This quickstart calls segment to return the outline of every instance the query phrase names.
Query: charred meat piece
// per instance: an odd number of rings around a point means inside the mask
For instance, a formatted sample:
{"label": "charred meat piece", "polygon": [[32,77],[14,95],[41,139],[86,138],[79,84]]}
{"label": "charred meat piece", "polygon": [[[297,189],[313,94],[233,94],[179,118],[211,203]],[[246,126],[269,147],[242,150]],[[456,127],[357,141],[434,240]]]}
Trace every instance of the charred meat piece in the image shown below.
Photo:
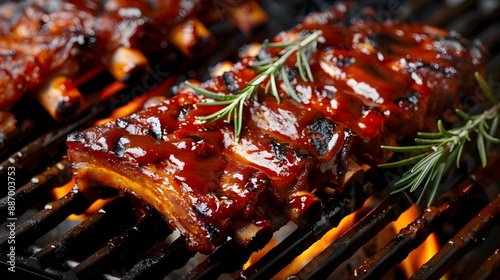
{"label": "charred meat piece", "polygon": [[[305,217],[314,218],[320,206],[320,201],[313,193],[326,188],[341,192],[360,174],[360,166],[376,164],[388,160],[379,145],[393,143],[399,135],[413,136],[417,130],[433,129],[428,124],[447,110],[459,105],[460,95],[474,92],[474,71],[483,72],[481,48],[457,37],[450,45],[448,32],[417,24],[382,22],[375,26],[369,18],[370,13],[346,26],[348,6],[338,4],[328,11],[310,15],[296,28],[278,35],[274,41],[288,41],[304,33],[322,29],[323,37],[312,55],[310,65],[315,82],[306,82],[290,71],[290,81],[302,102],[289,98],[283,81],[278,80],[277,86],[281,99],[280,104],[261,87],[257,99],[246,100],[243,115],[243,130],[238,140],[235,136],[233,125],[223,120],[200,124],[198,118],[218,111],[221,106],[203,106],[198,103],[208,100],[187,87],[181,88],[177,95],[125,118],[70,135],[67,142],[77,184],[85,189],[98,185],[113,187],[136,196],[154,206],[173,228],[177,228],[186,237],[188,248],[202,252],[210,252],[229,235],[243,243],[240,229],[252,224],[267,228],[277,213],[283,213],[296,222]],[[251,65],[258,59],[246,55],[227,72],[199,85],[211,91],[232,94],[257,75]],[[285,66],[293,70],[295,61],[291,57]],[[264,49],[270,57],[280,50]]]}

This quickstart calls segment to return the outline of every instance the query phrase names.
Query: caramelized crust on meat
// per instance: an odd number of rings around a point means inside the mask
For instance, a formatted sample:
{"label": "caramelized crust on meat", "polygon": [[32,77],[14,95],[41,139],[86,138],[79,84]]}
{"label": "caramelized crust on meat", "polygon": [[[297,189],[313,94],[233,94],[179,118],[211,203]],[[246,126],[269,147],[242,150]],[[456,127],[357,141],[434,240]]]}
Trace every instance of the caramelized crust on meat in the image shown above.
{"label": "caramelized crust on meat", "polygon": [[[373,164],[387,160],[379,145],[394,143],[398,135],[412,135],[418,130],[432,129],[427,124],[459,104],[461,95],[474,92],[474,71],[482,72],[482,53],[479,47],[471,45],[460,36],[417,24],[372,21],[369,11],[357,20],[348,22],[346,5],[338,4],[329,11],[308,16],[300,26],[276,36],[275,41],[287,41],[300,33],[323,30],[323,37],[311,59],[314,82],[304,82],[295,71],[293,58],[286,62],[291,82],[302,102],[297,102],[288,97],[285,86],[278,80],[278,87],[282,100],[279,104],[261,88],[257,99],[245,102],[242,134],[239,140],[235,139],[233,125],[222,120],[201,125],[196,118],[216,112],[220,106],[200,106],[199,102],[208,101],[187,88],[182,88],[178,94],[131,116],[68,136],[69,158],[73,161],[74,175],[80,187],[87,188],[97,185],[113,187],[136,196],[154,206],[174,228],[178,228],[186,238],[188,247],[201,252],[211,252],[230,232],[236,221],[263,223],[270,220],[276,211],[287,212],[292,220],[305,214],[319,201],[312,193],[327,187],[343,192],[352,162]],[[250,66],[258,57],[244,57],[227,72],[199,85],[209,90],[228,94],[235,89],[241,89],[257,74]],[[279,50],[265,49],[267,55],[275,55]]]}

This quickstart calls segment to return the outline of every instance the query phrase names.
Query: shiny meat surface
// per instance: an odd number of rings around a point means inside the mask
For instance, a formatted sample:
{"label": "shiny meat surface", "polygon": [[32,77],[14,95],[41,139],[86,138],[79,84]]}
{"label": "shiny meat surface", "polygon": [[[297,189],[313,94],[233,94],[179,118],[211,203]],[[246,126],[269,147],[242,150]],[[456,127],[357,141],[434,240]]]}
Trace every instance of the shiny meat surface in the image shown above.
{"label": "shiny meat surface", "polygon": [[[290,80],[301,100],[300,104],[287,96],[282,80],[277,81],[282,103],[277,103],[274,97],[265,94],[263,85],[256,100],[250,99],[245,102],[242,134],[239,140],[235,139],[233,125],[222,120],[201,125],[196,118],[216,112],[221,106],[202,106],[198,103],[208,100],[184,86],[178,94],[128,117],[70,135],[67,142],[77,184],[84,189],[99,186],[114,187],[148,202],[160,212],[171,226],[180,230],[190,249],[206,253],[210,252],[229,236],[238,239],[241,224],[263,225],[271,222],[277,213],[283,213],[296,222],[317,205],[318,200],[313,194],[328,186],[341,193],[350,179],[346,176],[352,167],[351,160],[358,165],[385,162],[387,157],[380,148],[380,144],[393,144],[400,135],[413,136],[417,130],[433,129],[430,125],[447,110],[459,106],[461,95],[475,93],[474,71],[483,72],[481,48],[456,35],[424,25],[390,22],[375,22],[370,11],[348,24],[348,6],[338,4],[329,11],[310,15],[297,27],[276,37],[274,41],[287,41],[300,33],[323,30],[323,37],[311,59],[314,82],[303,82],[295,69],[295,57],[286,63]],[[251,66],[258,58],[246,55],[226,73],[201,84],[203,88],[226,94],[244,87],[257,74]],[[275,56],[278,50],[266,49],[267,55]]]}

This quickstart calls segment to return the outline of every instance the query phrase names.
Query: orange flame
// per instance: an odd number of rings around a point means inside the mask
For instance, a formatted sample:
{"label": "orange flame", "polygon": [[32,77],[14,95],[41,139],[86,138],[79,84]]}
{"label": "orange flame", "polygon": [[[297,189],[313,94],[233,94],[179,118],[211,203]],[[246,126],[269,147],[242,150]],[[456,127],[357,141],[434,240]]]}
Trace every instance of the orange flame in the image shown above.
{"label": "orange flame", "polygon": [[[297,257],[277,274],[272,279],[285,279],[289,276],[295,274],[314,258],[353,226],[357,221],[359,217],[358,213],[361,211],[364,212],[369,208],[372,203],[372,198],[369,198],[359,210],[343,218],[337,227],[330,230],[325,235]],[[276,233],[271,242],[268,243],[262,250],[251,255],[248,261],[243,267],[244,270],[257,261],[279,243],[279,240],[275,240]]]}
{"label": "orange flame", "polygon": [[264,256],[273,248],[279,243],[277,239],[273,237],[260,251],[259,251],[252,253],[250,257],[247,262],[243,265],[243,270],[247,269],[248,267],[259,260]]}
{"label": "orange flame", "polygon": [[[419,268],[423,265],[434,255],[438,252],[440,247],[438,239],[436,234],[432,233],[418,248],[412,251],[404,261],[400,263],[400,267],[404,272],[407,278],[411,277]],[[420,216],[420,212],[417,206],[414,203],[410,208],[403,213],[393,224],[395,231],[398,232],[416,219]]]}
{"label": "orange flame", "polygon": [[336,240],[344,233],[350,229],[357,221],[357,216],[355,212],[343,218],[337,227],[332,229],[325,234],[321,239],[317,241],[311,246],[301,254],[295,258],[292,262],[275,275],[274,279],[287,279],[288,276],[296,274],[301,269],[323,251],[331,244]]}
{"label": "orange flame", "polygon": [[[112,198],[110,199],[99,199],[97,200],[92,204],[90,206],[85,212],[79,215],[73,214],[68,217],[68,219],[73,220],[81,220],[86,217],[89,216],[98,211],[107,203],[111,200],[112,200]],[[52,194],[55,200],[59,199],[63,197],[71,191],[75,185],[75,183],[74,179],[71,179],[70,181],[62,186],[52,189]]]}
{"label": "orange flame", "polygon": [[[295,274],[314,258],[353,226],[357,222],[360,217],[359,213],[366,213],[373,205],[370,198],[365,203],[362,208],[342,219],[338,226],[325,234],[321,239],[316,242],[273,277],[273,279],[286,279],[291,275]],[[405,260],[398,265],[405,274],[407,278],[411,277],[414,273],[434,255],[437,253],[440,247],[437,235],[432,233],[417,249],[413,250]],[[419,217],[420,213],[418,207],[414,204],[407,210],[394,222],[387,226],[392,228],[391,232],[398,232]],[[281,241],[274,238],[262,250],[251,255],[249,259],[242,269],[246,269],[261,258]]]}

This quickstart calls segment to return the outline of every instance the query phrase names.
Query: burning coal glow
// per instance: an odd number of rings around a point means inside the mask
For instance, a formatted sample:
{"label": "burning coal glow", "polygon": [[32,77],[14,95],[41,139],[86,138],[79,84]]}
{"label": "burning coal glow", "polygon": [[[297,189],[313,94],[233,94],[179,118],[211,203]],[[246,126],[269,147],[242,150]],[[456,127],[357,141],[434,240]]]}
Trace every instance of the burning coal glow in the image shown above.
{"label": "burning coal glow", "polygon": [[[373,197],[366,201],[364,205],[358,210],[342,219],[338,226],[327,232],[324,236],[296,258],[272,278],[274,279],[286,279],[290,276],[295,275],[309,263],[316,261],[314,258],[350,229],[363,217],[378,204]],[[397,220],[389,224],[381,231],[373,237],[371,241],[365,244],[347,261],[341,265],[330,275],[330,279],[344,279],[353,273],[354,268],[358,266],[365,259],[370,256],[370,252],[377,251],[396,235],[399,231],[420,216],[420,210],[414,203],[410,208],[401,214]],[[439,250],[439,244],[436,234],[431,234],[424,243],[423,243],[394,269],[403,273],[407,279],[412,275]],[[292,224],[288,224],[274,235],[273,239],[261,251],[253,253],[243,268],[244,270],[251,266],[278,244],[284,236],[297,228]],[[393,271],[386,274],[387,279],[391,279],[397,274]]]}

